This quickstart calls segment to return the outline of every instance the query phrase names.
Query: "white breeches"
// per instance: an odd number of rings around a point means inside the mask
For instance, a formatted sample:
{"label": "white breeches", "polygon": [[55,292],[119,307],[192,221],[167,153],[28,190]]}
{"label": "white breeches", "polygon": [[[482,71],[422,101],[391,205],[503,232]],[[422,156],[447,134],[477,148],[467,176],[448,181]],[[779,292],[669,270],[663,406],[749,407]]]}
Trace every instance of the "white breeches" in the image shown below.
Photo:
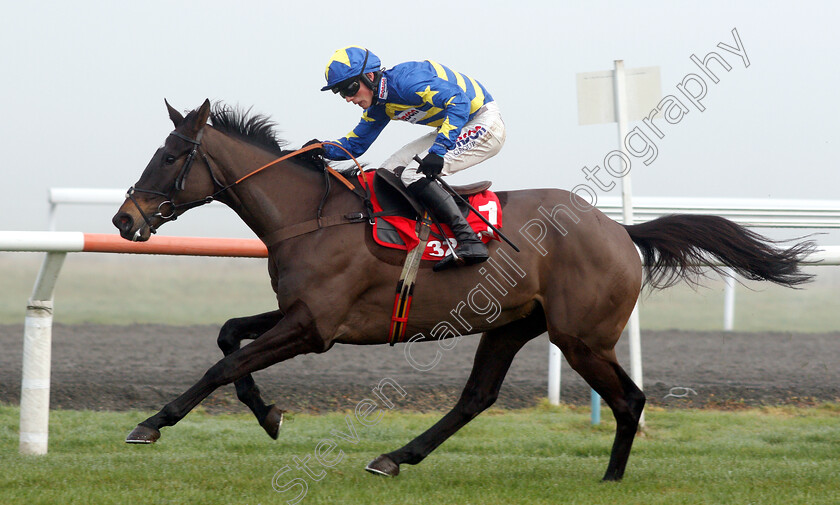
{"label": "white breeches", "polygon": [[[475,116],[463,127],[454,147],[445,153],[442,175],[450,175],[475,165],[497,154],[505,142],[505,126],[498,107],[495,102],[490,102],[481,108]],[[418,156],[422,159],[433,144],[438,132],[435,130],[405,145],[384,162],[383,167],[392,171],[401,166],[406,167],[400,178],[406,187],[424,177],[423,173],[418,173],[419,164],[413,157]]]}

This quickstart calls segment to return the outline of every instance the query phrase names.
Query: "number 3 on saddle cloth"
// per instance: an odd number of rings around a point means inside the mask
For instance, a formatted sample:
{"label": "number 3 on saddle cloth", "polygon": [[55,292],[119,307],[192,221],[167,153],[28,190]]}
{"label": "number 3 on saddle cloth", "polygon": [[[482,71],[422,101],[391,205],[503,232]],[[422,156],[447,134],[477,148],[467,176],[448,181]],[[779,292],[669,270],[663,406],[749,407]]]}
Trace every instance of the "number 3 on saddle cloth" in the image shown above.
{"label": "number 3 on saddle cloth", "polygon": [[[420,242],[417,233],[417,220],[412,216],[416,214],[407,202],[401,202],[405,197],[394,187],[400,183],[397,176],[383,169],[366,171],[364,175],[371,190],[371,202],[375,213],[393,209],[396,203],[398,215],[376,216],[373,227],[373,237],[375,242],[382,246],[395,249],[410,251]],[[461,194],[468,193],[465,197],[473,207],[479,211],[493,226],[502,229],[502,215],[500,201],[495,193],[484,188],[489,187],[489,183],[478,183],[478,193],[465,187]],[[437,261],[450,253],[450,246],[455,244],[454,235],[446,224],[440,224],[447,236],[447,241],[442,240],[437,226],[433,225],[431,234],[421,259]],[[500,240],[496,235],[477,215],[458,205],[467,217],[467,221],[485,244],[493,239]],[[360,173],[359,178],[362,184]]]}

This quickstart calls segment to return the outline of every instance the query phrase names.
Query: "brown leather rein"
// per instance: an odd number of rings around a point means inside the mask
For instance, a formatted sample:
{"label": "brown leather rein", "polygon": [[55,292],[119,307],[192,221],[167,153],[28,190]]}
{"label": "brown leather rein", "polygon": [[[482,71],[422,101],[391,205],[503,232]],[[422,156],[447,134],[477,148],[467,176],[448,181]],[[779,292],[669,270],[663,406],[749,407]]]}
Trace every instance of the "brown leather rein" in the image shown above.
{"label": "brown leather rein", "polygon": [[[337,143],[329,142],[312,144],[270,162],[258,168],[242,177],[229,186],[228,188],[238,184],[252,176],[274,165],[308,151],[320,148],[324,145],[331,145],[336,146],[343,150],[356,164],[360,171],[363,171],[360,163],[344,147]],[[356,187],[338,172],[325,164],[325,168],[328,173],[337,179],[349,189],[353,191]]]}
{"label": "brown leather rein", "polygon": [[[229,185],[221,184],[214,174],[208,156],[199,149],[201,145],[201,132],[195,140],[174,131],[170,133],[194,145],[169,194],[154,190],[137,188],[133,186],[128,190],[126,197],[134,203],[152,233],[156,233],[156,228],[134,197],[134,193],[148,193],[162,196],[167,199],[159,205],[157,211],[152,217],[159,217],[166,221],[175,221],[179,209],[186,210],[212,202],[221,194],[266,169],[309,151],[320,148],[324,145],[333,145],[344,151],[363,173],[362,166],[351,153],[338,143],[331,142],[315,143],[282,156],[248,173]],[[340,173],[324,163],[325,184],[326,190],[317,211],[315,219],[282,228],[260,238],[268,248],[285,240],[315,231],[322,228],[343,224],[361,223],[371,219],[372,206],[369,204],[371,192],[366,180],[362,176],[364,195],[358,193],[355,186]],[[202,199],[179,204],[174,203],[174,193],[184,189],[186,177],[197,152],[202,155],[214,184],[220,189]],[[329,193],[330,185],[330,176],[334,177],[352,192],[364,201],[367,213],[361,212],[325,217],[320,215]]]}

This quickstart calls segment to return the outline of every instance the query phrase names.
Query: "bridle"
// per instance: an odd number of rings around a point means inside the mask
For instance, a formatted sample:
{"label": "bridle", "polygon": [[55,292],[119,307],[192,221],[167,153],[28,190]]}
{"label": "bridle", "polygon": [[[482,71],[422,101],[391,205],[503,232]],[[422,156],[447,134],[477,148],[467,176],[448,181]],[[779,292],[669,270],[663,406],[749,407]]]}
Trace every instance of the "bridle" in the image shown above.
{"label": "bridle", "polygon": [[[202,128],[195,139],[186,136],[174,130],[169,135],[179,138],[189,143],[193,146],[171,188],[168,193],[155,190],[139,188],[133,186],[127,191],[126,198],[132,202],[144,220],[152,234],[157,233],[157,228],[152,224],[151,219],[142,209],[135,197],[135,193],[145,193],[163,197],[165,200],[159,204],[157,210],[151,217],[157,217],[163,220],[160,224],[176,220],[178,211],[184,211],[213,202],[221,194],[252,176],[269,167],[308,151],[321,148],[323,144],[329,144],[337,146],[346,152],[354,160],[361,171],[361,166],[357,160],[339,144],[328,142],[312,144],[276,159],[250,172],[232,183],[225,185],[215,176],[210,160],[205,151],[200,149],[203,130]],[[219,188],[211,194],[200,199],[178,204],[174,203],[174,198],[177,193],[185,189],[185,182],[197,154],[201,154],[215,188]],[[318,209],[318,220],[329,191],[329,175],[337,178],[355,194],[368,202],[370,197],[370,191],[365,184],[365,196],[356,193],[355,187],[335,170],[324,164],[324,169],[326,190]]]}
{"label": "bridle", "polygon": [[[178,211],[182,209],[186,210],[210,203],[222,192],[229,188],[219,182],[213,171],[209,160],[205,152],[200,150],[203,131],[202,129],[194,140],[176,131],[172,131],[170,135],[181,139],[189,143],[193,146],[173,183],[168,193],[155,190],[139,188],[133,186],[127,191],[126,198],[132,202],[153,234],[157,232],[156,227],[152,224],[151,219],[143,210],[135,198],[135,193],[145,193],[163,197],[165,200],[158,205],[157,211],[150,217],[157,217],[162,219],[166,222],[176,220]],[[222,189],[201,199],[181,204],[174,204],[174,196],[185,189],[185,182],[196,156],[200,152],[213,182],[214,188],[221,187]]]}

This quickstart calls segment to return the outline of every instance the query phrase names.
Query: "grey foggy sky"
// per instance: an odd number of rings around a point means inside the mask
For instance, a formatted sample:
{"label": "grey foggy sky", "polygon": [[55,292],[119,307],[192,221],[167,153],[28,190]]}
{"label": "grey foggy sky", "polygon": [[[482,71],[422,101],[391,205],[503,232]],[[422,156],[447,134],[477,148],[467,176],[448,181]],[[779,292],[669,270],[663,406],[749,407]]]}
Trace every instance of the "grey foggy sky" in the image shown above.
{"label": "grey foggy sky", "polygon": [[[314,137],[326,140],[341,137],[355,125],[362,110],[320,90],[325,65],[335,48],[364,44],[378,55],[386,68],[405,60],[433,59],[483,82],[499,104],[508,129],[506,146],[497,157],[449,179],[456,184],[489,178],[498,190],[537,187],[571,187],[586,182],[580,168],[597,166],[618,143],[616,125],[577,126],[576,73],[612,69],[614,59],[623,59],[627,68],[660,66],[663,93],[679,96],[676,86],[688,73],[702,74],[690,58],[716,51],[733,67],[728,73],[713,64],[721,82],[708,84],[704,113],[693,107],[677,125],[656,120],[666,138],[655,140],[659,156],[647,167],[636,157],[630,173],[635,196],[667,196],[836,199],[840,180],[836,163],[840,41],[835,8],[828,2],[637,2],[415,2],[403,4],[391,2],[226,2],[208,0],[191,2],[15,2],[4,5],[0,29],[4,115],[0,127],[3,149],[2,171],[6,197],[0,201],[1,230],[34,230],[46,228],[48,187],[130,187],[171,128],[162,99],[183,110],[197,107],[205,98],[240,105],[271,116],[293,147]],[[163,228],[162,234],[251,236],[230,210],[200,209]],[[58,229],[98,232],[111,232],[110,218],[117,208],[89,206],[61,209]],[[429,131],[425,126],[391,123],[362,160],[375,166],[403,144]],[[732,29],[736,27],[751,65],[716,46],[722,42],[733,47]]]}

